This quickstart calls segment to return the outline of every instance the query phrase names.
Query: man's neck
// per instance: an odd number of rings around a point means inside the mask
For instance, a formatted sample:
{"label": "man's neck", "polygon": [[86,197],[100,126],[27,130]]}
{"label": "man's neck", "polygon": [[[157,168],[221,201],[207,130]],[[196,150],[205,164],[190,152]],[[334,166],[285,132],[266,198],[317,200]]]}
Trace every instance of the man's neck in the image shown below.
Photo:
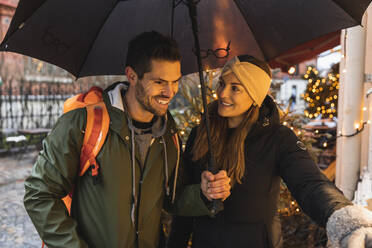
{"label": "man's neck", "polygon": [[124,95],[123,99],[125,102],[128,111],[131,118],[139,122],[151,122],[151,121],[155,115],[150,112],[145,110],[142,106],[137,100],[135,96],[135,91],[129,88],[125,95]]}

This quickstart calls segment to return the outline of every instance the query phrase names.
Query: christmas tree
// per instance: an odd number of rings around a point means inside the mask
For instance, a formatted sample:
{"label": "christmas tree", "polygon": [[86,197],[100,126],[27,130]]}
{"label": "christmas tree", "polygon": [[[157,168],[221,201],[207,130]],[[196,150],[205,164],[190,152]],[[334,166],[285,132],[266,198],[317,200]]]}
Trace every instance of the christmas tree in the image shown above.
{"label": "christmas tree", "polygon": [[308,84],[305,92],[302,96],[307,103],[307,107],[305,111],[306,116],[311,119],[316,118],[320,115],[322,119],[328,118],[332,118],[337,116],[337,108],[339,84],[339,64],[332,65],[332,67],[327,76],[328,77],[324,77],[320,76],[318,71],[314,66],[309,66],[307,72],[302,77],[307,80]]}

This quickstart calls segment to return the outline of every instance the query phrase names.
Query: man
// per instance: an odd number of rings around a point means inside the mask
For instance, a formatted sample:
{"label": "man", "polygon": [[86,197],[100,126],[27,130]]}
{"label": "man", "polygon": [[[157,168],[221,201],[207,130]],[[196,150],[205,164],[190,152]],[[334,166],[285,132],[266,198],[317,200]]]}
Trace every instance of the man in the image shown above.
{"label": "man", "polygon": [[[173,140],[176,129],[175,123],[167,110],[170,101],[178,91],[178,82],[181,77],[180,56],[175,41],[155,32],[147,32],[139,35],[129,43],[125,72],[129,82],[114,84],[105,90],[103,97],[110,116],[110,128],[104,144],[96,158],[100,166],[100,183],[94,184],[91,173],[85,173],[81,178],[77,175],[79,164],[80,149],[83,142],[87,111],[83,108],[68,112],[61,117],[43,144],[43,149],[38,158],[31,175],[25,182],[26,193],[24,199],[25,206],[41,238],[49,247],[125,247],[152,248],[157,246],[161,229],[160,220],[162,208],[185,215],[205,215],[211,213],[205,204],[208,199],[225,199],[230,193],[229,179],[224,171],[214,175],[204,172],[201,185],[187,185],[187,175],[182,173],[182,164],[178,171],[179,152]],[[70,217],[60,199],[70,192],[75,184]]]}

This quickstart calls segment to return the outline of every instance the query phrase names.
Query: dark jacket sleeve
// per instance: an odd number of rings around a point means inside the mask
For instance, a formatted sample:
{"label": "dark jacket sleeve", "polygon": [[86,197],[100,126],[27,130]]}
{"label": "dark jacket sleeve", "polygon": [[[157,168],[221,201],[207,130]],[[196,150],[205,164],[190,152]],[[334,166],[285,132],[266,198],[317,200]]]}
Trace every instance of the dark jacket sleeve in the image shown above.
{"label": "dark jacket sleeve", "polygon": [[75,248],[79,247],[88,247],[86,243],[79,237],[77,230],[77,222],[73,218],[69,216],[66,208],[61,199],[70,192],[75,182],[80,164],[80,149],[82,144],[83,136],[82,132],[84,125],[85,119],[80,117],[84,114],[83,110],[79,110],[70,112],[61,117],[51,132],[43,142],[43,149],[40,153],[34,166],[31,174],[25,182],[25,189],[24,204],[27,211],[40,236],[48,247],[71,247]]}
{"label": "dark jacket sleeve", "polygon": [[308,215],[321,226],[325,226],[330,215],[336,210],[348,205],[351,205],[351,202],[345,198],[341,191],[331,182],[328,179],[320,170],[309,155],[304,146],[294,133],[289,128],[282,126],[278,128],[277,155],[279,163],[279,173],[290,191],[305,213]]}

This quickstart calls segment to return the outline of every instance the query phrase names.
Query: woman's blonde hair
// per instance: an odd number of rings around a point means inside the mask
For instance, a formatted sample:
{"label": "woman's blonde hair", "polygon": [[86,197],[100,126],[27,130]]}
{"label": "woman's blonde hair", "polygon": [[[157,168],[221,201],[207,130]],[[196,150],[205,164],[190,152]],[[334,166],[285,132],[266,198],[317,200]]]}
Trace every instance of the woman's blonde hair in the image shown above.
{"label": "woman's blonde hair", "polygon": [[[218,113],[218,101],[213,101],[208,107],[210,122],[210,128],[212,147],[218,169],[226,170],[229,177],[230,177],[232,186],[236,183],[242,183],[242,180],[245,173],[245,140],[252,128],[259,118],[259,107],[253,104],[245,114],[245,118],[241,122],[238,127],[233,130],[231,134],[228,134],[228,118],[220,116]],[[192,147],[193,161],[196,161],[206,157],[208,152],[208,146],[205,121],[203,120],[198,128],[196,137]],[[249,55],[238,56],[240,61],[249,62],[256,65],[266,72],[271,77],[271,72],[268,64]]]}

